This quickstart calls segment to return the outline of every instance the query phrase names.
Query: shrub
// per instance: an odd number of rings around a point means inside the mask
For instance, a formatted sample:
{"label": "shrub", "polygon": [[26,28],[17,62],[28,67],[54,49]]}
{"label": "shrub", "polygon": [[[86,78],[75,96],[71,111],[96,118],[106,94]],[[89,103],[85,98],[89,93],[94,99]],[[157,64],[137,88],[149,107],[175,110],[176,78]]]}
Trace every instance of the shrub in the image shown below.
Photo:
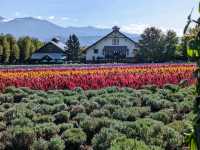
{"label": "shrub", "polygon": [[62,123],[64,124],[59,124],[58,126],[60,130],[60,133],[62,133],[67,130],[73,128],[75,126],[71,123]]}
{"label": "shrub", "polygon": [[85,113],[85,109],[83,105],[74,105],[76,106],[71,106],[70,111],[70,115],[73,117],[77,115],[79,113]]}
{"label": "shrub", "polygon": [[52,112],[53,114],[57,113],[61,111],[66,111],[67,110],[67,106],[64,104],[59,104],[52,106]]}
{"label": "shrub", "polygon": [[112,115],[114,119],[116,119],[124,121],[134,121],[138,118],[140,117],[142,118],[147,115],[149,114],[150,110],[150,108],[148,107],[131,107],[127,108],[122,108],[115,111]]}
{"label": "shrub", "polygon": [[90,118],[86,119],[80,122],[81,129],[82,127],[83,129],[87,135],[88,138],[87,139],[88,142],[90,142],[94,135],[100,131],[103,127],[109,127],[111,123],[111,121],[107,118]]}
{"label": "shrub", "polygon": [[38,116],[34,116],[33,121],[33,122],[38,123],[48,123],[53,122],[53,118],[49,115],[36,115]]}
{"label": "shrub", "polygon": [[110,112],[108,110],[104,109],[99,109],[101,110],[95,110],[89,115],[92,117],[109,117],[110,116]]}
{"label": "shrub", "polygon": [[49,150],[48,147],[48,141],[45,140],[41,138],[35,141],[34,142],[31,146],[31,148],[29,149],[34,150]]}
{"label": "shrub", "polygon": [[64,140],[66,144],[66,148],[67,147],[72,150],[77,149],[79,149],[80,145],[84,144],[86,142],[87,138],[86,134],[81,130],[83,129],[73,128],[71,129],[69,129],[65,131],[62,135],[62,137]]}
{"label": "shrub", "polygon": [[149,116],[153,119],[156,120],[161,121],[165,124],[167,124],[171,122],[172,120],[171,116],[169,116],[171,115],[165,112],[161,111],[159,112],[153,113]]}
{"label": "shrub", "polygon": [[86,101],[88,102],[84,102],[83,105],[85,108],[87,114],[89,114],[94,110],[100,108],[99,104],[96,102],[94,102],[90,101],[92,102]]}
{"label": "shrub", "polygon": [[148,100],[147,105],[151,107],[151,111],[154,112],[162,110],[160,109],[164,109],[168,108],[173,107],[173,103],[170,102],[166,100],[162,99],[154,99],[149,101]]}
{"label": "shrub", "polygon": [[47,115],[51,114],[53,110],[52,106],[51,106],[44,104],[39,104],[35,106],[35,108],[34,106],[32,110],[37,113],[40,113],[42,115]]}
{"label": "shrub", "polygon": [[172,84],[167,84],[164,86],[164,90],[165,89],[169,90],[174,93],[179,91],[180,89],[180,87],[176,85]]}
{"label": "shrub", "polygon": [[64,150],[65,148],[65,144],[63,140],[59,137],[54,137],[53,139],[52,137],[49,143],[49,150]]}
{"label": "shrub", "polygon": [[128,139],[125,137],[120,137],[122,138],[118,138],[113,141],[112,142],[110,150],[150,150],[150,146],[149,148],[144,142],[135,140],[136,139]]}
{"label": "shrub", "polygon": [[165,149],[172,149],[181,148],[179,147],[183,144],[184,140],[183,136],[179,135],[181,134],[179,133],[173,129],[172,128],[164,127],[162,128],[162,132],[161,132],[163,144],[162,144]]}
{"label": "shrub", "polygon": [[139,119],[134,122],[132,122],[126,123],[127,127],[131,128],[132,130],[132,137],[134,137],[140,140],[142,140],[151,145],[157,145],[162,144],[162,139],[159,137],[161,132],[162,128],[164,125],[163,123],[152,119],[146,118],[144,119]]}
{"label": "shrub", "polygon": [[11,124],[14,126],[27,127],[32,127],[33,126],[33,122],[28,118],[24,117],[19,117],[21,118],[17,118],[13,120],[12,120]]}
{"label": "shrub", "polygon": [[116,130],[109,128],[104,128],[102,129],[101,129],[100,133],[96,134],[92,140],[92,143],[94,150],[104,150],[110,148],[111,144],[111,142],[117,138],[118,138],[122,136],[124,136]]}
{"label": "shrub", "polygon": [[35,126],[34,128],[35,132],[36,133],[38,138],[40,138],[40,137],[45,139],[46,140],[50,140],[51,138],[59,133],[59,129],[55,124],[51,123],[43,123],[45,124],[40,124]]}
{"label": "shrub", "polygon": [[70,118],[70,112],[66,111],[60,111],[62,112],[58,112],[58,113],[54,115],[55,119],[55,123],[58,124],[66,122],[68,122]]}
{"label": "shrub", "polygon": [[172,128],[179,133],[183,135],[186,133],[188,133],[188,131],[190,131],[192,124],[191,122],[186,121],[182,120],[184,121],[175,121],[167,125],[168,127]]}
{"label": "shrub", "polygon": [[16,128],[11,129],[12,137],[11,141],[13,149],[20,149],[18,150],[22,149],[21,150],[29,149],[32,144],[34,141],[36,137],[33,129],[32,128],[24,127],[23,128],[19,127],[14,127]]}
{"label": "shrub", "polygon": [[78,123],[82,121],[86,120],[90,118],[90,116],[89,116],[85,113],[80,113],[76,115],[73,119],[73,120],[78,122]]}
{"label": "shrub", "polygon": [[6,131],[6,124],[4,122],[0,122],[0,132],[4,131],[5,129]]}

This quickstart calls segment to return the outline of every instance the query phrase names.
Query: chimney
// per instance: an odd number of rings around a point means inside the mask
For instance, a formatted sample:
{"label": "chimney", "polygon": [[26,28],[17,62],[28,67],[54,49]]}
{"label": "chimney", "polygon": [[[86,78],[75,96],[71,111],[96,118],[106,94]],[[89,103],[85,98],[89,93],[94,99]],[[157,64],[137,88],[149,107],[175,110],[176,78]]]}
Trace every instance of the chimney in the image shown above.
{"label": "chimney", "polygon": [[57,43],[61,40],[57,37],[54,37],[52,40],[53,42]]}
{"label": "chimney", "polygon": [[119,31],[121,29],[117,26],[115,26],[111,29],[113,29],[113,31]]}

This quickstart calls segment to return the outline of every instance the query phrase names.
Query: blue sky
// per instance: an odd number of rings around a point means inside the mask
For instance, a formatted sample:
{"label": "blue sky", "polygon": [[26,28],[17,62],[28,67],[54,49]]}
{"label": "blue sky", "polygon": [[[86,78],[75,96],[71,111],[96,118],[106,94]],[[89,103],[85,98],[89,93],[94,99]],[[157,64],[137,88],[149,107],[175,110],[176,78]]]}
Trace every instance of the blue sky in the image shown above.
{"label": "blue sky", "polygon": [[[198,0],[1,0],[0,15],[9,19],[16,18],[25,17],[29,16],[48,20],[64,27],[69,26],[93,26],[105,28],[110,27],[114,25],[118,25],[125,31],[135,33],[141,33],[145,27],[150,26],[155,26],[160,28],[164,30],[173,29],[180,33],[186,21],[186,17],[192,8],[193,7],[198,5]],[[197,8],[194,10],[197,11]],[[196,16],[194,13],[194,17]]]}

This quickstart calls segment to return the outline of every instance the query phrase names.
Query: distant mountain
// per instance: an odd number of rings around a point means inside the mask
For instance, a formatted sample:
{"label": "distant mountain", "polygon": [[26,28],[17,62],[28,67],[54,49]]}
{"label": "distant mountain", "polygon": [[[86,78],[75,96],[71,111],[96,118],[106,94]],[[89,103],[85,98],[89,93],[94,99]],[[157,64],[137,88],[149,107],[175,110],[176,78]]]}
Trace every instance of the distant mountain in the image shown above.
{"label": "distant mountain", "polygon": [[[91,26],[85,27],[69,27],[65,28],[52,23],[46,20],[42,20],[30,17],[21,18],[17,18],[13,20],[9,21],[3,21],[6,20],[4,17],[0,17],[0,33],[8,34],[6,33],[8,33],[13,35],[17,37],[25,36],[29,36],[37,38],[44,41],[48,41],[52,38],[56,36],[59,36],[64,42],[69,35],[74,33],[75,34],[79,37],[81,45],[84,46],[89,45],[93,43],[110,32],[111,32],[111,29],[104,29],[92,27]],[[129,36],[134,40],[138,40],[140,36],[137,34],[126,34]]]}
{"label": "distant mountain", "polygon": [[5,18],[1,16],[0,17],[0,22],[4,20]]}

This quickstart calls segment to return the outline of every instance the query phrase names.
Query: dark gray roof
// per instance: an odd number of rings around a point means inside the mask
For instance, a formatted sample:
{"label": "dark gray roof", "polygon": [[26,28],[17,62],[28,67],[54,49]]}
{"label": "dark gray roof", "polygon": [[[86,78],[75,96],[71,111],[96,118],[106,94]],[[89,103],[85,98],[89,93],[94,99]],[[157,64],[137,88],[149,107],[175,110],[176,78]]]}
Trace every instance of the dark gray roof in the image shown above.
{"label": "dark gray roof", "polygon": [[34,53],[31,57],[32,60],[40,60],[44,58],[44,57],[48,57],[54,60],[62,60],[66,58],[66,56],[61,53]]}

